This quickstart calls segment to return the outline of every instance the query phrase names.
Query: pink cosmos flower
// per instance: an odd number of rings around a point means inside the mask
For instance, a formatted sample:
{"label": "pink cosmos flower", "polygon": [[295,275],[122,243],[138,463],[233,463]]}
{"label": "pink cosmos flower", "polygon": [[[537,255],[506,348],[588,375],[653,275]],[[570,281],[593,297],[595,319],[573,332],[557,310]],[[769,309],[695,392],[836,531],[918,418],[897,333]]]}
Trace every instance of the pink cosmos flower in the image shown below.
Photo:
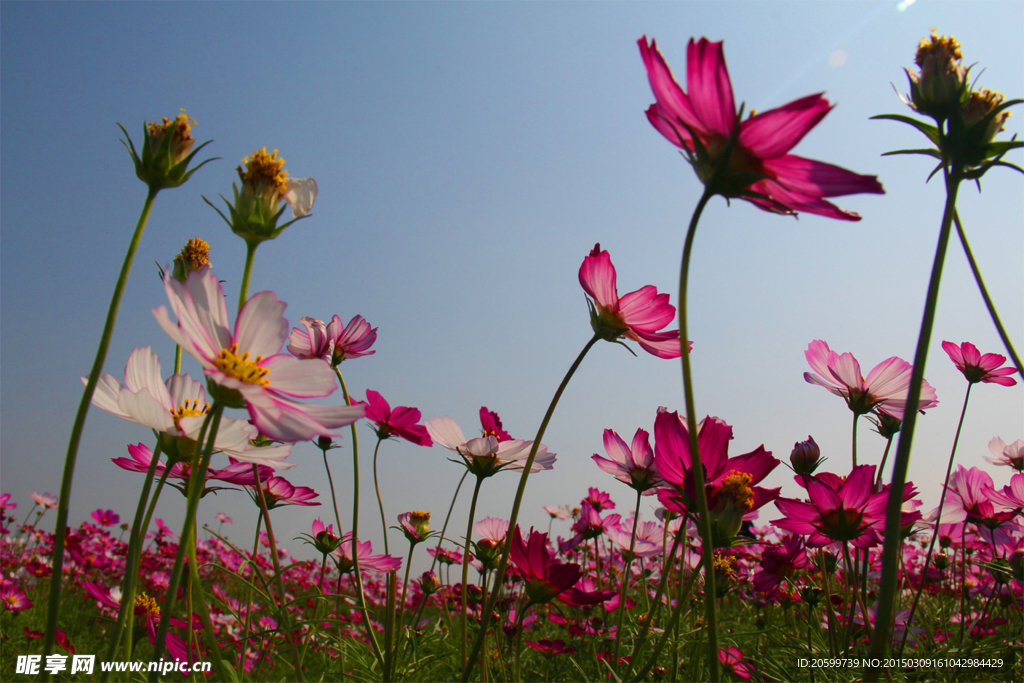
{"label": "pink cosmos flower", "polygon": [[771,594],[785,580],[792,581],[796,573],[806,567],[807,563],[804,540],[802,536],[790,535],[785,537],[780,545],[765,548],[763,552],[759,570],[753,577],[754,589],[759,592]]}
{"label": "pink cosmos flower", "polygon": [[232,518],[227,515],[223,513],[217,513],[216,518],[220,523],[225,523],[229,524],[233,523]]}
{"label": "pink cosmos flower", "polygon": [[632,539],[633,547],[632,553],[634,558],[645,558],[660,555],[664,552],[662,541],[662,527],[655,522],[641,522],[637,524],[635,539],[632,534],[632,517],[618,527],[610,527],[605,530],[606,536],[622,549],[624,556],[629,550]]}
{"label": "pink cosmos flower", "polygon": [[91,515],[94,520],[102,526],[110,526],[118,524],[120,520],[120,518],[118,514],[111,510],[96,509]]}
{"label": "pink cosmos flower", "polygon": [[5,585],[0,588],[0,604],[3,604],[5,609],[16,614],[31,608],[34,604],[27,596],[21,588],[13,585]]}
{"label": "pink cosmos flower", "polygon": [[[845,399],[850,409],[860,416],[875,410],[899,419],[903,419],[912,370],[912,365],[894,355],[874,367],[866,379],[862,376],[859,362],[849,353],[837,354],[822,340],[813,340],[804,355],[810,365],[818,374],[804,373],[805,381],[825,388],[832,393]],[[918,408],[923,411],[938,405],[935,389],[923,380]]]}
{"label": "pink cosmos flower", "polygon": [[393,435],[401,437],[417,445],[431,447],[434,443],[424,426],[418,424],[422,416],[419,410],[411,407],[397,406],[393,411],[389,404],[378,392],[367,390],[367,402],[359,402],[365,406],[365,416],[377,425],[375,432],[381,440],[386,439]]}
{"label": "pink cosmos flower", "polygon": [[989,449],[996,458],[991,458],[984,456],[989,463],[996,465],[1008,465],[1021,472],[1024,472],[1024,440],[1019,439],[1008,445],[999,437],[995,437],[988,444]]}
{"label": "pink cosmos flower", "polygon": [[801,98],[779,108],[760,113],[738,122],[731,84],[721,42],[713,43],[704,38],[697,42],[691,39],[688,46],[687,71],[688,94],[679,86],[653,39],[648,47],[645,35],[638,43],[656,101],[646,112],[650,123],[673,144],[699,157],[695,169],[703,183],[711,179],[719,157],[738,124],[738,138],[729,158],[728,177],[721,193],[728,197],[740,197],[767,211],[788,214],[802,211],[843,220],[860,220],[860,216],[833,205],[823,198],[862,193],[883,194],[884,190],[875,176],[860,175],[836,166],[786,153],[826,116],[832,106],[820,93]]}
{"label": "pink cosmos flower", "polygon": [[654,453],[650,445],[648,432],[642,429],[637,430],[629,448],[617,433],[607,428],[604,432],[604,446],[610,460],[595,454],[591,457],[601,469],[638,491],[648,495],[654,495],[654,488],[661,482],[655,464]]}
{"label": "pink cosmos flower", "polygon": [[573,525],[572,530],[576,532],[574,537],[564,542],[560,542],[560,551],[565,552],[574,548],[584,541],[603,535],[607,530],[618,526],[621,519],[620,514],[611,514],[602,518],[598,508],[593,506],[589,499],[584,499],[581,506],[579,517]]}
{"label": "pink cosmos flower", "polygon": [[[500,441],[498,437],[493,435],[467,440],[459,426],[449,417],[441,418],[436,416],[424,425],[435,443],[458,454],[467,468],[478,476],[488,477],[505,469],[522,471],[528,458],[533,442],[520,440]],[[557,454],[548,452],[546,447],[541,443],[531,468],[531,473],[552,469]]]}
{"label": "pink cosmos flower", "polygon": [[536,642],[527,640],[525,642],[526,645],[546,655],[565,654],[571,654],[578,650],[573,647],[567,647],[565,642],[560,639],[555,640],[543,639]]}
{"label": "pink cosmos flower", "polygon": [[[987,473],[976,467],[966,469],[960,464],[950,479],[948,492],[941,513],[941,519],[943,523],[971,522],[994,529],[1013,519],[1017,511],[1002,498],[994,488],[993,480]],[[929,517],[935,519],[935,511]]]}
{"label": "pink cosmos flower", "polygon": [[[388,555],[372,555],[372,545],[370,541],[357,541],[357,555],[360,571],[387,572],[401,568],[402,560]],[[335,560],[338,564],[340,573],[350,573],[354,571],[354,565],[352,557],[352,547],[351,532],[343,535],[341,542],[334,552]]]}
{"label": "pink cosmos flower", "polygon": [[[722,420],[708,416],[698,424],[698,446],[705,471],[705,489],[716,547],[730,543],[740,529],[745,517],[777,497],[780,489],[767,489],[757,486],[780,462],[761,446],[749,453],[733,457],[728,457],[728,441],[732,439],[732,428]],[[696,493],[689,442],[689,428],[687,422],[675,412],[660,409],[655,421],[655,463],[666,485],[658,493],[659,500],[668,510],[681,513],[696,510],[695,497]]]}
{"label": "pink cosmos flower", "polygon": [[610,342],[624,337],[634,340],[646,351],[658,357],[667,359],[680,357],[681,353],[678,330],[658,332],[675,318],[675,307],[669,304],[669,295],[665,293],[659,294],[653,285],[648,285],[634,292],[629,293],[620,298],[617,293],[616,272],[607,251],[601,250],[599,242],[584,260],[579,272],[579,282],[590,298],[591,320],[594,331]]}
{"label": "pink cosmos flower", "polygon": [[481,537],[481,542],[486,542],[493,546],[497,546],[504,542],[507,535],[509,524],[509,520],[491,517],[487,517],[474,523],[474,530],[477,535]]}
{"label": "pink cosmos flower", "polygon": [[305,329],[293,328],[289,340],[288,351],[300,359],[320,358],[335,366],[347,359],[375,354],[375,350],[369,350],[377,338],[377,328],[373,328],[359,315],[352,318],[346,327],[338,316],[334,315],[330,324],[325,326],[324,322],[308,317],[302,317],[301,321]]}
{"label": "pink cosmos flower", "polygon": [[1018,372],[1014,367],[999,367],[1006,361],[1006,357],[999,354],[989,353],[981,355],[977,348],[971,342],[963,342],[960,346],[948,341],[943,341],[942,346],[956,366],[964,375],[970,383],[982,382],[999,384],[1005,386],[1012,386],[1016,384],[1015,380],[1008,376]]}
{"label": "pink cosmos flower", "polygon": [[10,502],[11,496],[10,492],[0,495],[0,510],[16,509],[19,504]]}
{"label": "pink cosmos flower", "polygon": [[[255,485],[252,473],[252,464],[239,462],[232,459],[230,466],[220,469],[208,468],[206,474],[206,481],[217,480],[245,486]],[[136,445],[129,444],[127,447],[131,458],[113,458],[112,462],[123,469],[136,472],[147,473],[153,456],[152,450],[144,444],[140,443]],[[189,478],[192,466],[191,462],[176,462],[171,468],[167,478],[185,480]],[[258,465],[261,479],[265,480],[273,476],[274,471],[270,466]],[[161,460],[156,467],[154,476],[161,477],[167,467]],[[170,484],[181,490],[184,494],[184,488],[176,484]],[[203,494],[212,490],[208,488]]]}
{"label": "pink cosmos flower", "polygon": [[531,604],[543,604],[557,598],[561,601],[574,606],[591,605],[606,601],[615,595],[614,591],[586,592],[575,587],[584,576],[579,564],[556,562],[549,551],[547,535],[531,529],[528,544],[524,543],[518,524],[511,539],[510,557],[519,570],[526,584],[524,591]]}
{"label": "pink cosmos flower", "polygon": [[482,436],[494,436],[500,441],[507,441],[512,439],[511,435],[503,429],[502,421],[496,412],[488,409],[485,406],[480,408],[480,417],[482,428]]}
{"label": "pink cosmos flower", "polygon": [[570,507],[566,505],[558,506],[543,505],[542,507],[552,519],[567,520],[572,517],[572,513]]}
{"label": "pink cosmos flower", "polygon": [[[268,510],[282,505],[312,506],[322,504],[311,500],[319,495],[310,487],[295,486],[282,477],[275,476],[265,480],[261,479],[261,485]],[[246,489],[255,502],[259,505],[259,493],[255,490],[255,486],[251,486]]]}
{"label": "pink cosmos flower", "polygon": [[809,496],[810,503],[781,497],[774,502],[785,518],[770,522],[775,526],[796,534],[809,535],[807,542],[808,547],[821,547],[836,541],[847,541],[862,549],[876,546],[881,540],[875,526],[884,524],[888,493],[887,489],[876,493],[874,484],[875,466],[861,465],[853,468],[852,473],[844,480],[833,474],[801,475],[801,481]]}
{"label": "pink cosmos flower", "polygon": [[44,509],[54,508],[58,502],[57,498],[48,492],[41,495],[33,491],[30,496],[35,502],[38,505]]}
{"label": "pink cosmos flower", "polygon": [[[189,375],[174,374],[165,381],[161,377],[161,362],[149,346],[132,350],[125,367],[124,386],[109,374],[101,374],[92,402],[96,406],[118,417],[150,428],[172,438],[163,440],[165,450],[178,451],[175,439],[183,437],[193,442],[197,439],[209,407],[202,384],[191,379]],[[215,448],[229,456],[279,469],[291,468],[294,464],[283,462],[290,455],[291,445],[252,446],[249,441],[258,437],[258,429],[244,420],[222,418],[216,436]]]}
{"label": "pink cosmos flower", "polygon": [[742,651],[734,647],[729,647],[719,650],[719,661],[724,671],[733,675],[742,680],[751,680],[753,672],[752,667],[742,660],[744,655]]}
{"label": "pink cosmos flower", "polygon": [[216,398],[229,407],[247,407],[252,421],[261,433],[277,441],[293,442],[325,435],[338,435],[330,430],[351,424],[363,415],[363,406],[323,406],[298,403],[293,399],[328,396],[338,387],[328,364],[316,359],[301,360],[279,352],[287,334],[287,322],[283,315],[285,306],[273,292],[260,292],[249,299],[240,311],[233,330],[229,330],[223,290],[207,265],[191,274],[184,284],[168,276],[165,280],[165,288],[179,323],[172,322],[164,305],[153,312],[162,328],[179,346],[198,360],[210,382],[208,388],[217,390]]}

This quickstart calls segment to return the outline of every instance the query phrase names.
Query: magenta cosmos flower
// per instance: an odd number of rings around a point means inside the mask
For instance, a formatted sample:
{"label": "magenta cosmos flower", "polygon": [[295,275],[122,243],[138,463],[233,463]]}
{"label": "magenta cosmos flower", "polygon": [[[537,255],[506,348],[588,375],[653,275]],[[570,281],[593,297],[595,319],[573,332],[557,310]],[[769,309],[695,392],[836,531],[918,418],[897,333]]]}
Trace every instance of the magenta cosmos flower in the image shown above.
{"label": "magenta cosmos flower", "polygon": [[[728,546],[741,528],[744,518],[778,496],[780,489],[767,489],[757,486],[780,462],[761,446],[749,453],[733,457],[728,457],[728,443],[732,438],[732,428],[722,420],[708,416],[698,424],[698,446],[705,473],[705,489],[714,540],[716,547]],[[655,422],[655,460],[658,471],[665,482],[664,487],[658,492],[659,501],[670,511],[682,513],[696,510],[695,497],[696,493],[689,440],[688,423],[678,413],[660,409]]]}
{"label": "magenta cosmos flower", "polygon": [[365,416],[376,425],[375,431],[380,439],[386,439],[392,436],[401,437],[417,445],[431,447],[434,443],[425,427],[417,423],[422,418],[419,410],[413,407],[397,406],[393,411],[388,402],[377,392],[367,390],[367,401],[362,403],[365,407]]}
{"label": "magenta cosmos flower", "polygon": [[349,425],[363,416],[363,406],[322,406],[297,403],[294,399],[327,396],[337,388],[330,367],[319,359],[301,360],[279,352],[287,335],[288,327],[283,314],[286,305],[272,292],[260,292],[249,299],[240,311],[233,330],[229,328],[223,290],[207,265],[191,274],[184,284],[168,276],[165,285],[169,300],[179,322],[172,323],[165,306],[155,309],[154,314],[162,328],[183,349],[197,359],[204,369],[212,397],[233,408],[247,407],[252,421],[261,433],[277,441],[291,442],[335,434],[330,430]]}
{"label": "magenta cosmos flower", "polygon": [[736,647],[728,647],[718,651],[719,661],[724,671],[728,672],[741,680],[751,680],[753,675],[753,668],[743,660],[744,653]]}
{"label": "magenta cosmos flower", "polygon": [[[373,571],[378,572],[396,571],[401,568],[402,560],[388,555],[372,555],[372,543],[368,541],[357,541],[356,547],[359,566],[361,572]],[[336,563],[341,574],[354,572],[355,567],[352,557],[352,541],[351,532],[343,535],[341,542],[334,552]]]}
{"label": "magenta cosmos flower", "polygon": [[645,495],[655,494],[654,488],[661,482],[655,466],[654,453],[649,443],[649,433],[642,429],[638,429],[633,438],[631,446],[627,446],[623,439],[611,429],[605,429],[604,434],[604,447],[610,459],[595,454],[591,457],[601,469]]}
{"label": "magenta cosmos flower", "polygon": [[[902,421],[906,405],[906,400],[913,368],[911,364],[895,356],[886,359],[873,368],[865,380],[862,374],[859,363],[850,353],[836,354],[823,340],[813,340],[804,354],[809,364],[818,374],[804,373],[804,381],[824,387],[832,393],[845,399],[850,409],[859,416],[874,410]],[[923,379],[918,407],[922,411],[935,407],[938,403],[934,389]]]}
{"label": "magenta cosmos flower", "polygon": [[860,220],[860,216],[833,205],[823,198],[862,193],[883,194],[884,190],[875,176],[860,175],[834,165],[787,154],[833,107],[820,93],[801,98],[779,108],[760,113],[738,122],[730,78],[726,67],[722,42],[712,43],[705,38],[689,41],[687,59],[688,93],[679,86],[653,39],[649,46],[645,35],[638,42],[656,102],[645,112],[651,124],[673,144],[696,156],[695,170],[702,182],[710,182],[720,155],[738,123],[738,137],[728,161],[727,176],[720,193],[728,197],[740,197],[767,211],[786,214],[806,212],[843,220]]}
{"label": "magenta cosmos flower", "polygon": [[678,330],[670,331],[658,331],[675,319],[675,307],[669,304],[669,295],[665,293],[659,294],[652,284],[620,297],[617,293],[616,271],[606,250],[601,250],[599,242],[584,260],[579,272],[579,282],[592,301],[588,300],[591,310],[592,327],[602,338],[612,342],[624,337],[634,340],[646,351],[658,357],[667,359],[680,357],[681,353]]}
{"label": "magenta cosmos flower", "polygon": [[849,542],[859,548],[871,548],[880,542],[879,534],[874,529],[875,525],[884,523],[888,494],[887,489],[876,493],[874,484],[875,466],[861,465],[855,467],[845,480],[829,472],[814,476],[800,475],[811,502],[804,502],[792,499],[780,498],[774,502],[785,518],[770,522],[775,526],[796,534],[809,535],[807,545],[811,547],[822,547],[834,541]]}
{"label": "magenta cosmos flower", "polygon": [[575,587],[584,576],[579,564],[557,562],[549,552],[547,535],[531,529],[528,543],[524,543],[520,530],[517,524],[511,540],[510,557],[519,570],[526,584],[524,590],[530,604],[544,604],[556,598],[567,604],[575,606],[591,605],[606,601],[615,595],[614,591],[587,592]]}
{"label": "magenta cosmos flower", "polygon": [[993,353],[981,354],[971,342],[963,342],[960,346],[948,341],[942,341],[942,347],[959,370],[970,383],[984,382],[989,383],[994,383],[1004,386],[1012,386],[1016,384],[1016,380],[1008,376],[1017,372],[1015,368],[1009,367],[1000,367],[1006,360],[1005,356]]}
{"label": "magenta cosmos flower", "polygon": [[339,316],[334,315],[330,324],[326,325],[321,321],[308,317],[300,318],[305,329],[293,328],[289,340],[288,351],[300,359],[320,358],[335,366],[339,365],[343,360],[375,354],[375,350],[369,350],[377,338],[377,328],[373,328],[359,315],[353,317],[347,325],[343,325]]}

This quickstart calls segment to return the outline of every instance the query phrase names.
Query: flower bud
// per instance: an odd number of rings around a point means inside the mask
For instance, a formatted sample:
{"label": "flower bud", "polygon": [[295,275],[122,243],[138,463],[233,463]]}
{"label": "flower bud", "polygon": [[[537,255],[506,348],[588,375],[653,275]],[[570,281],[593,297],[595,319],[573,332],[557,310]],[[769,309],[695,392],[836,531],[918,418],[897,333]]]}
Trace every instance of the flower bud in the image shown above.
{"label": "flower bud", "polygon": [[801,442],[795,444],[790,456],[790,460],[794,471],[799,475],[804,474],[811,475],[820,463],[820,450],[813,437],[809,435],[808,440]]}
{"label": "flower bud", "polygon": [[915,60],[920,69],[919,75],[907,71],[911,87],[911,98],[914,108],[918,111],[941,121],[952,117],[959,109],[967,87],[967,70],[961,66],[962,56],[959,43],[951,36],[938,36],[933,29],[929,38],[925,38],[920,41]]}
{"label": "flower bud", "polygon": [[332,438],[329,436],[320,436],[317,440],[317,444],[318,448],[324,451],[331,449],[334,447]]}
{"label": "flower bud", "polygon": [[1009,565],[1013,578],[1018,581],[1024,582],[1024,550],[1017,549],[1010,554],[1008,559]]}
{"label": "flower bud", "polygon": [[190,170],[187,167],[197,152],[209,142],[205,143],[193,149],[194,139],[190,133],[196,122],[182,111],[174,120],[163,118],[161,123],[151,122],[144,124],[144,134],[141,156],[137,153],[131,140],[123,126],[119,124],[127,139],[124,143],[129,152],[135,167],[137,177],[148,185],[152,191],[179,186],[188,180],[194,172],[211,160],[207,160]]}
{"label": "flower bud", "polygon": [[817,563],[822,569],[829,574],[835,573],[838,563],[838,557],[834,554],[825,550],[819,550]]}
{"label": "flower bud", "polygon": [[198,271],[205,265],[209,265],[209,245],[198,236],[189,240],[173,261],[171,276],[183,284],[190,273]]}
{"label": "flower bud", "polygon": [[984,88],[979,91],[970,92],[967,102],[963,109],[963,121],[966,128],[970,129],[980,126],[975,130],[970,130],[969,139],[972,144],[980,148],[993,141],[996,134],[1003,130],[1005,122],[1010,115],[1009,111],[1004,110],[986,120],[990,113],[1004,101],[1005,97],[1000,93]]}
{"label": "flower bud", "polygon": [[943,553],[940,553],[935,556],[935,567],[941,571],[945,569],[949,566],[949,558],[947,554]]}
{"label": "flower bud", "polygon": [[440,582],[435,572],[431,571],[427,571],[422,574],[420,578],[420,587],[423,593],[428,596],[432,595],[438,591],[440,587]]}

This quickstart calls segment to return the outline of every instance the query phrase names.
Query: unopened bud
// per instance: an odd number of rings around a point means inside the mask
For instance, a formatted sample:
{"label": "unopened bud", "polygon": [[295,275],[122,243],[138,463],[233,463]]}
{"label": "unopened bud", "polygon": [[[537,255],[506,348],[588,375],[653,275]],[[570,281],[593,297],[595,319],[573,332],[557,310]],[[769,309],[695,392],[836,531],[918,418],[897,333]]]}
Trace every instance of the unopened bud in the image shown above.
{"label": "unopened bud", "polygon": [[209,245],[198,236],[189,240],[177,256],[173,259],[172,276],[178,281],[184,283],[190,273],[198,271],[205,265],[209,265]]}
{"label": "unopened bud", "polygon": [[820,450],[813,437],[809,435],[808,440],[796,443],[790,455],[790,459],[793,469],[798,475],[803,474],[812,474],[818,466],[820,462]]}
{"label": "unopened bud", "polygon": [[423,593],[428,596],[432,595],[438,591],[440,587],[440,582],[435,572],[431,571],[428,571],[423,573],[420,579],[420,587]]}

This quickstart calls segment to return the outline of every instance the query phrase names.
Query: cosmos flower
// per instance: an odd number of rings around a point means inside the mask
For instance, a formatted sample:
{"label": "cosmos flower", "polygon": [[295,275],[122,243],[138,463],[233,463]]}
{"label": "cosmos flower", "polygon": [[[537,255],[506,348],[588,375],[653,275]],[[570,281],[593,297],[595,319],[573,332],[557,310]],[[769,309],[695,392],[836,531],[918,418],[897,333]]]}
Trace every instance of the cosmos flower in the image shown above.
{"label": "cosmos flower", "polygon": [[[1011,506],[1005,505],[1008,501],[995,490],[991,476],[979,468],[973,467],[967,469],[960,465],[949,480],[949,489],[941,513],[941,519],[943,523],[971,522],[985,526],[990,529],[994,529],[1013,519],[1017,511]],[[934,519],[934,511],[930,517]]]}
{"label": "cosmos flower", "polygon": [[738,136],[728,160],[724,179],[719,176],[717,191],[727,197],[740,197],[767,211],[786,214],[806,212],[843,220],[860,220],[860,216],[833,205],[823,198],[862,193],[885,193],[876,177],[857,174],[837,166],[789,154],[790,150],[829,113],[833,106],[819,93],[801,98],[779,108],[756,114],[738,122],[730,78],[726,67],[722,43],[690,39],[687,56],[687,77],[688,93],[679,86],[653,39],[648,46],[646,35],[638,43],[656,101],[645,113],[650,123],[672,143],[690,153],[698,177],[707,184],[715,175],[715,168],[738,124]]}
{"label": "cosmos flower", "polygon": [[503,429],[502,421],[496,412],[490,410],[484,406],[480,408],[480,417],[482,428],[482,436],[494,436],[500,441],[507,441],[512,439],[511,435]]}
{"label": "cosmos flower", "polygon": [[591,605],[606,601],[614,596],[614,591],[587,592],[574,587],[584,577],[580,565],[572,563],[562,563],[555,560],[549,551],[547,535],[531,529],[528,543],[524,543],[520,530],[517,524],[511,540],[510,557],[519,570],[526,584],[524,590],[529,602],[533,604],[543,604],[557,598],[561,601],[574,606]]}
{"label": "cosmos flower", "polygon": [[719,649],[719,661],[724,671],[733,675],[742,680],[751,680],[753,675],[753,670],[751,666],[743,661],[743,652],[737,648],[731,646],[724,649]]}
{"label": "cosmos flower", "polygon": [[629,448],[617,433],[610,429],[604,429],[604,447],[610,459],[595,454],[591,457],[601,469],[638,491],[647,495],[653,495],[660,480],[655,464],[654,453],[650,445],[648,432],[642,429],[637,430]]}
{"label": "cosmos flower", "polygon": [[567,647],[565,642],[560,639],[552,640],[546,639],[542,639],[536,642],[528,640],[524,641],[526,645],[546,655],[565,654],[571,654],[578,650],[573,647]]}
{"label": "cosmos flower", "polygon": [[1019,439],[1008,445],[999,437],[995,437],[988,444],[989,449],[995,457],[991,458],[987,456],[982,456],[990,463],[996,465],[1008,465],[1020,472],[1024,472],[1024,440]]}
{"label": "cosmos flower", "polygon": [[263,435],[278,441],[291,442],[336,434],[330,430],[351,424],[363,415],[364,406],[323,406],[298,403],[293,399],[328,396],[337,388],[330,366],[318,359],[301,360],[279,352],[287,334],[287,322],[283,315],[285,306],[273,292],[261,292],[250,298],[240,311],[233,330],[229,329],[223,290],[209,268],[205,267],[189,276],[184,284],[165,277],[165,288],[179,324],[172,323],[164,305],[153,311],[158,322],[172,339],[203,366],[212,398],[228,407],[248,409],[251,420]]}
{"label": "cosmos flower", "polygon": [[300,359],[321,358],[335,367],[345,360],[375,354],[375,350],[370,350],[377,337],[377,328],[373,328],[359,315],[354,316],[345,326],[338,315],[334,315],[330,323],[326,326],[322,321],[307,317],[300,318],[305,329],[293,328],[289,338],[288,351]]}
{"label": "cosmos flower", "polygon": [[[845,399],[850,409],[860,416],[876,409],[898,419],[903,419],[912,370],[912,366],[904,360],[894,356],[883,361],[873,368],[866,379],[862,376],[859,363],[850,353],[838,354],[831,350],[825,341],[813,340],[804,354],[809,364],[818,374],[804,373],[805,381],[825,388],[832,393]],[[923,379],[918,407],[922,411],[935,407],[938,403],[935,390]]]}
{"label": "cosmos flower", "polygon": [[[524,467],[533,442],[520,440],[501,441],[494,435],[467,440],[458,424],[448,417],[441,418],[436,416],[424,425],[435,443],[458,454],[467,468],[477,476],[488,477],[506,469],[521,471]],[[552,469],[557,455],[549,452],[543,444],[538,447],[537,453],[531,468],[531,473]]]}
{"label": "cosmos flower", "polygon": [[91,515],[94,520],[101,526],[112,526],[117,524],[120,522],[120,518],[118,514],[111,510],[96,509]]}
{"label": "cosmos flower", "polygon": [[775,526],[796,534],[809,535],[807,545],[811,547],[825,546],[833,541],[848,542],[859,548],[871,548],[881,541],[875,526],[884,523],[888,494],[887,490],[875,493],[875,466],[861,465],[853,468],[851,474],[844,480],[833,474],[801,475],[800,481],[807,491],[810,503],[781,497],[774,502],[785,518],[770,522]]}
{"label": "cosmos flower", "polygon": [[[300,486],[295,486],[282,477],[275,476],[265,480],[261,480],[261,485],[268,510],[283,505],[312,506],[322,504],[311,500],[319,495],[310,487]],[[251,486],[246,489],[255,502],[259,505],[259,493],[255,490],[255,486]]]}
{"label": "cosmos flower", "polygon": [[58,502],[57,498],[48,492],[41,494],[35,492],[31,492],[30,496],[38,506],[44,509],[54,508]]}
{"label": "cosmos flower", "polygon": [[0,603],[7,610],[17,614],[30,608],[34,605],[21,588],[13,585],[0,586]]}
{"label": "cosmos flower", "polygon": [[421,418],[420,410],[412,407],[397,406],[393,411],[388,402],[378,393],[372,390],[366,390],[367,401],[362,403],[365,407],[366,418],[377,425],[375,431],[380,439],[386,439],[393,435],[403,438],[417,445],[431,447],[434,443],[426,429],[418,423]]}
{"label": "cosmos flower", "polygon": [[615,341],[621,338],[627,338],[637,342],[646,351],[660,358],[678,358],[681,354],[678,330],[670,331],[658,331],[675,319],[675,307],[669,304],[669,295],[665,293],[659,294],[652,284],[620,297],[617,293],[616,271],[606,250],[601,250],[599,242],[584,260],[579,272],[579,281],[589,298],[592,326],[595,332],[608,341]]}
{"label": "cosmos flower", "polygon": [[552,519],[567,520],[572,517],[572,512],[570,506],[566,505],[558,506],[543,505],[542,507],[544,510]]}
{"label": "cosmos flower", "polygon": [[[358,541],[357,546],[357,554],[360,571],[386,572],[401,569],[402,560],[388,555],[372,555],[372,543],[368,541]],[[340,573],[350,573],[354,571],[354,565],[352,557],[352,547],[351,532],[342,536],[342,541],[334,552],[335,557]]]}
{"label": "cosmos flower", "polygon": [[[106,372],[100,376],[92,401],[94,405],[118,417],[147,427],[167,436],[161,442],[164,449],[178,459],[190,459],[210,405],[206,404],[204,387],[188,375],[174,374],[165,381],[161,379],[161,363],[149,346],[132,350],[125,367],[124,385]],[[249,441],[259,436],[257,428],[243,420],[222,418],[216,435],[215,448],[230,457],[279,469],[288,469],[295,464],[283,462],[290,455],[291,445],[252,446]]]}
{"label": "cosmos flower", "polygon": [[989,353],[982,355],[971,342],[963,342],[960,346],[948,341],[943,341],[942,346],[959,371],[964,374],[965,378],[971,383],[983,382],[988,383],[994,383],[1004,386],[1013,386],[1017,381],[1008,376],[1018,372],[1014,367],[999,367],[1006,361],[1006,357],[999,354]]}
{"label": "cosmos flower", "polygon": [[790,535],[785,537],[780,545],[776,546],[766,547],[763,552],[758,572],[754,574],[752,581],[755,591],[772,594],[778,586],[785,580],[792,580],[796,573],[806,567],[808,561],[803,536]]}

